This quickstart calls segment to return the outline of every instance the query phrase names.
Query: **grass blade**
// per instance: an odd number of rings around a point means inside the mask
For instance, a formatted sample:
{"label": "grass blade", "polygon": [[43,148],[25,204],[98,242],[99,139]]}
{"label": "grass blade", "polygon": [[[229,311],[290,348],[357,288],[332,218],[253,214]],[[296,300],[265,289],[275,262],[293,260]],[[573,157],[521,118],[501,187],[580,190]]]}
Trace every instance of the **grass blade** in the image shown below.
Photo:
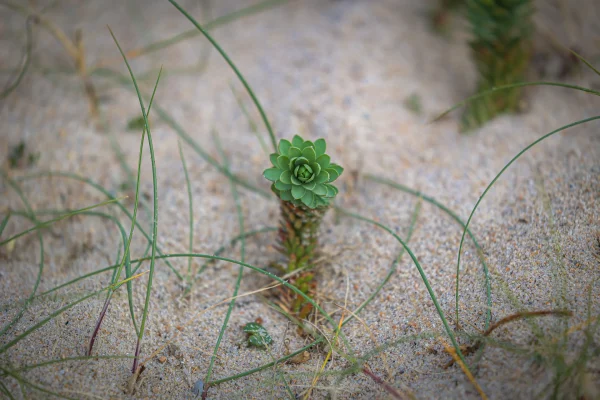
{"label": "grass blade", "polygon": [[[468,218],[464,228],[458,250],[456,272],[456,287],[458,288],[459,282],[460,262],[462,250],[466,233],[475,212],[481,202],[490,189],[500,177],[514,162],[531,148],[547,138],[557,133],[578,125],[596,120],[600,120],[600,116],[595,116],[568,124],[551,132],[539,138],[524,148],[506,164],[485,189],[477,201]],[[458,290],[456,292],[456,319],[458,324],[459,318],[458,319],[459,310],[459,301]]]}
{"label": "grass blade", "polygon": [[132,70],[123,51],[110,28],[108,28],[123,58],[131,77],[133,83],[136,90],[145,125],[145,129],[148,135],[148,142],[151,159],[153,186],[153,222],[152,249],[145,301],[138,337],[138,342],[136,346],[135,357],[132,369],[132,373],[136,373],[141,342],[143,337],[148,314],[154,272],[156,253],[156,246],[158,231],[158,205],[156,169],[155,157],[150,127],[147,114],[145,108],[142,97]]}
{"label": "grass blade", "polygon": [[[194,223],[193,208],[193,199],[189,175],[186,163],[181,144],[178,140],[178,145],[180,157],[181,160],[185,178],[188,197],[189,226],[189,245],[188,250],[190,253],[193,252],[193,227]],[[188,285],[192,285],[191,284],[192,277],[191,277],[192,258],[188,258],[188,268],[187,275]]]}
{"label": "grass blade", "polygon": [[553,86],[573,89],[600,96],[600,92],[595,90],[573,85],[554,82],[538,81],[533,82],[526,82],[504,85],[498,86],[491,89],[480,92],[458,103],[429,122],[431,123],[436,122],[455,110],[464,106],[465,105],[483,97],[487,96],[492,93],[513,88],[528,86]]}
{"label": "grass blade", "polygon": [[226,53],[205,29],[174,0],[168,0],[206,37],[206,38],[218,51],[230,66],[245,88],[255,104],[267,129],[275,152],[277,149],[276,139],[273,130],[263,109],[253,91],[241,73]]}

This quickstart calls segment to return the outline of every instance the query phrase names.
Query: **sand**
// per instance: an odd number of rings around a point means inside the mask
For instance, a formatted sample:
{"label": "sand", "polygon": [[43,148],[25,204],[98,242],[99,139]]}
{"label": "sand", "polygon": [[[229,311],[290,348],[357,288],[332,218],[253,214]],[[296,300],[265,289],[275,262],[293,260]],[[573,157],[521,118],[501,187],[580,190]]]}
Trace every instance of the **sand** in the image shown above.
{"label": "sand", "polygon": [[[338,205],[379,221],[405,238],[418,198],[365,179],[366,173],[384,177],[432,196],[465,220],[487,185],[512,157],[543,134],[574,121],[596,115],[600,101],[592,95],[560,88],[538,87],[527,90],[523,114],[500,117],[468,136],[458,133],[460,111],[433,125],[427,121],[473,92],[476,77],[460,19],[454,20],[452,38],[440,37],[429,28],[426,16],[434,1],[296,1],[213,30],[214,36],[242,71],[264,107],[279,139],[299,133],[308,138],[326,137],[332,159],[347,168],[339,182]],[[587,337],[576,327],[600,312],[595,234],[600,230],[600,123],[592,122],[549,137],[514,163],[484,198],[471,223],[490,270],[492,322],[522,310],[569,309],[572,318],[540,317],[533,322],[515,321],[493,332],[496,345],[485,347],[474,378],[490,398],[551,398],[555,371],[548,345],[571,327],[574,331],[560,348],[567,366],[576,360]],[[133,211],[133,191],[121,189],[127,177],[110,142],[116,140],[130,169],[136,170],[140,133],[127,131],[127,121],[141,114],[136,96],[110,80],[94,77],[107,127],[103,132],[91,117],[79,77],[59,72],[73,67],[63,48],[46,32],[36,27],[32,67],[16,91],[0,102],[0,162],[7,174],[18,182],[33,210],[78,209],[104,201],[107,197],[82,182],[57,177],[20,180],[29,173],[48,171],[74,172],[97,182],[115,196],[130,195],[122,204]],[[193,398],[192,386],[205,376],[228,304],[206,309],[232,295],[239,267],[223,262],[208,266],[188,298],[182,296],[184,285],[162,261],[157,262],[141,359],[159,351],[148,361],[132,396],[123,392],[130,375],[131,359],[99,359],[63,362],[20,372],[28,382],[72,398]],[[443,368],[451,358],[443,349],[449,339],[413,261],[405,254],[385,288],[342,332],[358,359],[383,344],[386,350],[368,359],[367,368],[408,398],[476,398],[480,396],[458,366]],[[268,136],[251,101],[222,58],[200,36],[131,62],[135,73],[152,72],[140,84],[148,94],[161,64],[165,68],[155,101],[210,155],[222,163],[213,136],[217,131],[234,175],[268,192],[268,184],[261,175],[269,160],[232,95],[230,84],[253,116],[268,147]],[[367,223],[329,213],[323,224],[323,251],[329,264],[321,268],[321,304],[339,321],[341,303],[352,311],[371,295],[387,274],[402,246],[388,233]],[[193,26],[167,2],[102,2],[61,2],[44,14],[70,35],[82,28],[88,65],[116,58],[109,66],[120,73],[127,74],[105,25],[109,24],[125,50],[170,37]],[[264,364],[309,343],[257,294],[237,300],[215,364],[213,378],[227,377]],[[44,267],[38,293],[114,263],[123,244],[113,221],[91,216],[76,216],[43,229]],[[193,252],[212,254],[240,232],[229,181],[183,141],[194,201]],[[166,253],[187,253],[189,228],[187,192],[175,131],[152,111],[152,135],[156,158],[159,214],[158,245]],[[454,328],[456,259],[462,231],[457,223],[433,205],[423,202],[409,245],[428,278],[450,325]],[[69,309],[0,355],[0,366],[11,369],[60,358],[83,356],[105,297],[99,294]],[[304,393],[325,360],[327,348],[311,349],[305,363],[289,363],[210,388],[209,398],[286,398],[281,372],[295,395]],[[0,320],[3,326],[18,313],[17,303],[30,295],[39,269],[40,245],[34,232],[0,248]],[[555,39],[597,59],[598,10],[591,0],[562,10],[554,3],[540,5],[537,24],[551,28]],[[389,398],[389,393],[335,352],[310,398]],[[460,320],[462,331],[475,335],[484,330],[486,303],[484,274],[472,242],[466,239],[460,274]],[[94,355],[133,355],[135,339],[124,286],[114,296],[94,347]],[[2,346],[66,304],[110,284],[109,272],[70,286],[34,302],[19,322],[0,338]],[[18,65],[24,41],[24,18],[2,7],[0,57],[3,70]],[[275,198],[266,198],[238,186],[246,231],[276,225],[278,208]],[[589,397],[600,390],[598,346],[591,346],[582,378],[565,386],[559,397],[574,398],[583,387]],[[278,259],[273,232],[247,239],[245,261],[261,268]],[[275,342],[269,352],[246,346],[242,326],[260,317]],[[202,22],[253,3],[227,0],[204,6],[194,2],[181,3]],[[35,166],[8,170],[7,153],[20,140],[41,157]],[[4,178],[0,186],[0,211],[24,210],[23,202]],[[152,180],[149,151],[145,145],[141,185],[145,205],[152,207]],[[564,80],[585,87],[598,87],[600,78],[582,67]],[[18,399],[50,396],[28,386],[22,394],[16,380],[3,376],[0,380]],[[246,269],[240,293],[256,290],[273,281]],[[32,226],[29,220],[12,216],[0,240]],[[134,282],[135,315],[142,315],[146,275]],[[421,97],[422,114],[414,114],[403,105],[412,93]],[[112,204],[97,209],[118,217],[128,233],[131,222]],[[147,243],[136,229],[131,254],[142,257]],[[139,222],[151,233],[151,214],[140,208]],[[172,266],[185,275],[187,259],[172,259]],[[547,37],[537,36],[538,51],[548,53]],[[240,245],[223,254],[239,260]],[[331,326],[320,325],[331,340]],[[208,54],[205,70],[198,68]],[[474,343],[461,335],[461,344]]]}

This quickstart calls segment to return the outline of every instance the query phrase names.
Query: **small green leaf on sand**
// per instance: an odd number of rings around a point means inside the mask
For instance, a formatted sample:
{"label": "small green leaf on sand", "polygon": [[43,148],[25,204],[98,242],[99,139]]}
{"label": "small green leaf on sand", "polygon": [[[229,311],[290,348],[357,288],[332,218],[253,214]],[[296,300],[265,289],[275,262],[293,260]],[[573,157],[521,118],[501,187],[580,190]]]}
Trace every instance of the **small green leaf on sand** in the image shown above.
{"label": "small green leaf on sand", "polygon": [[128,121],[127,126],[127,130],[130,131],[139,131],[143,130],[145,126],[145,122],[143,116],[139,116]]}
{"label": "small green leaf on sand", "polygon": [[405,99],[404,106],[410,111],[418,115],[422,114],[422,107],[420,97],[417,93],[413,93]]}
{"label": "small green leaf on sand", "polygon": [[272,339],[265,328],[261,325],[255,322],[250,322],[244,326],[244,332],[246,332],[248,336],[247,338],[249,346],[261,347],[265,347],[272,343]]}

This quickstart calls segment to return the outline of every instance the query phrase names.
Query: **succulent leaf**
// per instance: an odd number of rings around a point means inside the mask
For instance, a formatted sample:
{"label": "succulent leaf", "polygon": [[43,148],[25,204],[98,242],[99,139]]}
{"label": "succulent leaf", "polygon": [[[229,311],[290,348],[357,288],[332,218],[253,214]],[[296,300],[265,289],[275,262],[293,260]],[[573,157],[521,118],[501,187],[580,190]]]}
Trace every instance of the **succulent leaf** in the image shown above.
{"label": "succulent leaf", "polygon": [[316,195],[321,196],[326,196],[327,192],[327,191],[326,187],[322,184],[318,184],[320,185],[315,185],[315,188],[314,186],[313,191]]}
{"label": "succulent leaf", "polygon": [[284,170],[280,175],[279,180],[284,183],[287,184],[291,184],[291,171],[287,170]]}
{"label": "succulent leaf", "polygon": [[319,157],[325,154],[326,148],[326,143],[324,139],[320,138],[321,139],[317,139],[314,143],[315,145],[315,149],[317,156],[318,157]]}
{"label": "succulent leaf", "polygon": [[283,155],[277,158],[277,162],[276,166],[282,170],[284,170],[288,169],[289,163],[290,162],[288,157]]}
{"label": "succulent leaf", "polygon": [[304,141],[299,135],[295,135],[293,138],[292,142],[293,146],[299,148],[304,142]]}
{"label": "succulent leaf", "polygon": [[338,174],[338,176],[341,175],[344,169],[340,166],[336,164],[332,163],[329,168],[335,169]]}
{"label": "succulent leaf", "polygon": [[338,172],[333,168],[327,168],[326,171],[329,175],[330,177],[329,182],[332,182],[336,180],[339,176]]}
{"label": "succulent leaf", "polygon": [[279,167],[277,160],[279,156],[277,153],[272,153],[274,154],[270,154],[270,160],[273,166],[275,167]]}
{"label": "succulent leaf", "polygon": [[294,199],[299,199],[303,197],[306,192],[306,190],[303,186],[297,185],[293,185],[295,186],[292,186],[291,192]]}
{"label": "succulent leaf", "polygon": [[304,204],[312,208],[311,206],[313,203],[314,199],[314,195],[312,191],[306,190],[304,195],[301,199]]}
{"label": "succulent leaf", "polygon": [[305,158],[310,162],[314,162],[316,159],[316,152],[314,148],[315,147],[305,147],[302,151],[302,156]]}
{"label": "succulent leaf", "polygon": [[309,165],[314,172],[315,176],[315,177],[319,175],[321,171],[321,167],[318,163],[314,162],[310,162]]}
{"label": "succulent leaf", "polygon": [[278,152],[270,155],[270,160],[274,167],[266,169],[262,174],[273,183],[271,188],[282,200],[290,202],[297,206],[301,205],[310,209],[328,206],[331,199],[337,195],[338,191],[331,183],[337,179],[343,172],[343,168],[336,164],[331,163],[330,156],[325,153],[327,147],[324,139],[318,139],[314,142],[304,139],[296,134],[291,141],[284,139],[280,140],[278,147]]}
{"label": "succulent leaf", "polygon": [[294,146],[289,149],[288,156],[291,158],[296,158],[301,156],[302,154],[300,148]]}
{"label": "succulent leaf", "polygon": [[322,169],[325,169],[329,167],[330,165],[330,156],[324,154],[317,157],[316,162],[320,165]]}
{"label": "succulent leaf", "polygon": [[311,182],[303,184],[303,187],[308,190],[313,191],[316,185],[313,180],[313,182]]}
{"label": "succulent leaf", "polygon": [[292,186],[293,185],[284,183],[280,180],[279,180],[275,182],[275,188],[278,188],[276,189],[284,191],[287,190],[291,190]]}
{"label": "succulent leaf", "polygon": [[291,146],[291,144],[288,140],[282,139],[279,143],[278,149],[280,155],[284,155],[288,154],[288,152]]}
{"label": "succulent leaf", "polygon": [[281,191],[279,194],[280,198],[285,201],[293,201],[294,199],[291,193],[291,190],[286,190],[288,191]]}
{"label": "succulent leaf", "polygon": [[277,168],[270,168],[266,170],[265,170],[263,174],[265,178],[269,180],[274,182],[278,180],[282,173],[282,170],[281,170]]}

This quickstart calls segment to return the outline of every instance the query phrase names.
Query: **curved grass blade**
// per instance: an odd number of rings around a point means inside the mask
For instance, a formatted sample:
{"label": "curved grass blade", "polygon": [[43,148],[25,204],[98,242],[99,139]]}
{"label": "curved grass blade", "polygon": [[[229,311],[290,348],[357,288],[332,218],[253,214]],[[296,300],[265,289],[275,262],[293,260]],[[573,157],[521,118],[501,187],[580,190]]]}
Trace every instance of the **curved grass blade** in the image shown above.
{"label": "curved grass blade", "polygon": [[[121,263],[115,274],[113,283],[120,279],[123,266],[125,266],[126,274],[126,278],[132,277],[130,258],[130,247],[134,230],[137,220],[137,214],[139,202],[139,189],[141,174],[141,166],[143,151],[143,147],[145,135],[145,126],[142,132],[142,137],[140,141],[140,146],[138,160],[138,164],[135,195],[134,208],[131,226],[125,249]],[[88,346],[88,355],[92,354],[94,344],[101,325],[106,313],[114,292],[110,291],[107,296],[107,298],[98,318]],[[129,280],[126,285],[128,297],[129,309],[136,336],[139,336],[139,330],[135,316],[133,304],[133,297],[132,282]],[[148,111],[149,115],[161,74],[162,70],[161,66],[149,104]]]}
{"label": "curved grass blade", "polygon": [[57,359],[41,362],[36,364],[32,364],[20,367],[12,372],[17,372],[28,371],[34,369],[43,367],[59,363],[75,361],[95,361],[101,359],[132,359],[134,356],[124,355],[96,355],[92,356],[83,356],[69,357]]}
{"label": "curved grass blade", "polygon": [[[230,302],[218,336],[214,348],[204,380],[204,382],[209,382],[221,342],[227,328],[228,323],[235,304],[243,276],[244,267],[240,266],[233,293],[232,298]],[[244,218],[238,193],[236,184],[233,180],[229,179],[233,198],[235,203],[236,211],[241,239],[241,243],[240,258],[243,263],[245,260],[245,247],[246,243],[244,235],[245,231],[244,226]],[[221,145],[217,132],[214,132],[214,138],[217,150],[223,161],[223,166],[229,170],[229,161]],[[207,384],[204,389],[203,396],[204,398],[209,388]]]}
{"label": "curved grass blade", "polygon": [[246,89],[256,106],[266,127],[270,137],[274,150],[277,149],[276,139],[272,128],[269,122],[265,112],[250,86],[226,53],[205,29],[174,0],[168,0],[206,37],[206,38],[217,50],[222,56],[232,69]]}
{"label": "curved grass blade", "polygon": [[[193,208],[193,198],[189,176],[189,175],[186,163],[181,144],[178,140],[178,147],[184,173],[185,178],[188,197],[189,226],[189,242],[188,251],[191,252],[193,251],[193,227],[194,223]],[[188,285],[192,285],[191,284],[192,277],[191,277],[192,258],[188,258],[188,266],[187,275]]]}
{"label": "curved grass blade", "polygon": [[[87,184],[100,192],[110,199],[115,200],[116,198],[108,191],[100,185],[89,179],[73,173],[57,171],[48,171],[44,172],[33,173],[16,178],[16,180],[20,181],[44,177],[58,177],[76,180]],[[142,233],[149,243],[152,241],[150,237],[140,224],[136,220],[135,225],[138,231]],[[121,202],[117,201],[116,204],[130,220],[134,220],[132,214],[125,208]],[[168,260],[164,260],[169,268],[180,280],[184,280],[183,276],[174,268]],[[157,250],[159,254],[163,254],[161,249],[157,245]]]}
{"label": "curved grass blade", "polygon": [[112,31],[108,28],[124,60],[136,90],[142,113],[144,120],[145,127],[148,137],[148,142],[151,159],[153,186],[153,222],[152,249],[150,263],[150,269],[148,277],[146,296],[138,337],[138,341],[136,346],[135,357],[132,369],[132,373],[136,373],[141,342],[143,338],[149,307],[153,279],[156,254],[156,246],[158,231],[158,201],[157,190],[156,165],[153,145],[150,127],[143,100],[134,75],[125,55]]}
{"label": "curved grass blade", "polygon": [[259,142],[262,149],[267,156],[270,152],[262,136],[258,133],[258,128],[255,122],[249,114],[242,100],[238,95],[235,90],[232,84],[230,84],[230,88],[238,106],[247,120],[251,131],[255,135]]}
{"label": "curved grass blade", "polygon": [[[405,252],[405,248],[403,246],[401,250],[392,263],[392,266],[384,279],[378,286],[374,292],[362,303],[354,310],[353,314],[356,315],[370,303],[381,290],[397,270],[397,266]],[[411,218],[411,222],[406,237],[406,243],[409,243],[412,237],[420,211],[421,205],[420,200],[415,207]],[[352,319],[348,318],[343,322],[343,326]]]}
{"label": "curved grass blade", "polygon": [[[465,237],[467,231],[471,220],[476,210],[483,199],[490,189],[505,171],[520,157],[530,149],[547,138],[557,133],[578,125],[596,120],[600,120],[600,116],[595,116],[568,124],[562,127],[552,131],[534,141],[523,149],[507,163],[493,179],[480,196],[472,210],[468,218],[463,231],[458,251],[456,273],[456,287],[458,288],[459,284],[460,260]],[[459,300],[458,289],[456,291],[456,320],[459,321],[458,315],[459,313]]]}
{"label": "curved grass blade", "polygon": [[[279,229],[276,227],[268,227],[246,232],[236,236],[228,242],[228,244],[222,246],[215,251],[214,255],[220,255],[229,247],[234,246],[237,242],[243,238],[247,238],[261,233],[274,232]],[[194,279],[194,283],[198,280],[203,272],[209,264],[214,261],[208,261],[202,265],[196,273]],[[192,290],[190,285],[183,294],[182,296],[186,296]]]}
{"label": "curved grass blade", "polygon": [[[82,297],[77,300],[66,305],[62,307],[23,332],[16,337],[12,340],[0,347],[0,354],[2,354],[22,340],[24,338],[44,325],[50,321],[57,316],[61,314],[65,311],[86,300],[103,292],[111,289],[113,286],[112,284],[101,289],[88,294]],[[111,267],[116,269],[116,265]]]}
{"label": "curved grass blade", "polygon": [[[155,106],[156,112],[161,120],[174,130],[177,135],[185,142],[201,157],[225,176],[234,180],[237,184],[250,190],[266,198],[272,199],[272,195],[268,192],[259,188],[236,176],[219,164],[219,162],[209,155],[166,111],[157,105]],[[100,72],[102,76],[113,79],[118,82],[124,87],[130,90],[135,90],[131,86],[131,82],[127,81],[123,76],[111,70],[103,69]]]}
{"label": "curved grass blade", "polygon": [[0,223],[0,236],[1,236],[9,220],[11,215],[11,211],[9,210],[6,215]]}
{"label": "curved grass blade", "polygon": [[0,366],[0,370],[1,370],[8,375],[12,377],[20,383],[18,384],[24,385],[41,392],[50,395],[65,399],[72,400],[76,400],[75,398],[67,397],[63,395],[40,386],[26,380],[19,375],[12,371]]}
{"label": "curved grass blade", "polygon": [[[96,211],[87,211],[79,214],[80,215],[90,216],[94,216],[108,219],[115,223],[121,235],[123,243],[123,246],[125,246],[127,242],[127,235],[124,228],[118,219],[113,216],[112,215]],[[70,212],[73,210],[35,210],[36,215],[56,214],[60,215],[66,213]],[[34,297],[37,298],[43,296],[59,289],[63,287],[76,282],[81,279],[77,279],[66,284],[60,285],[40,294]],[[25,217],[28,217],[28,214],[23,211],[17,210],[12,212],[12,214]],[[90,274],[100,273],[101,272],[94,271],[94,272]],[[110,281],[114,280],[114,275],[113,277]],[[88,274],[89,276],[93,275]]]}
{"label": "curved grass blade", "polygon": [[53,224],[62,220],[89,210],[102,206],[116,202],[125,198],[126,197],[121,197],[123,198],[112,199],[86,207],[80,209],[74,210],[75,211],[60,216],[56,218],[38,223],[33,227],[25,230],[6,239],[0,242],[0,246],[2,246],[13,240],[14,240],[31,232],[45,228]]}
{"label": "curved grass blade", "polygon": [[536,81],[532,82],[526,82],[504,85],[498,86],[491,89],[480,92],[458,103],[429,122],[432,123],[438,121],[453,111],[473,101],[486,96],[492,93],[513,88],[528,86],[553,86],[573,89],[600,96],[600,92],[595,90],[579,86],[554,82],[540,81]]}
{"label": "curved grass blade", "polygon": [[25,49],[23,66],[22,67],[14,82],[8,85],[2,93],[0,93],[0,99],[6,98],[10,93],[16,89],[21,82],[27,71],[29,67],[31,59],[31,55],[33,46],[32,31],[32,26],[33,19],[31,16],[26,19],[26,45]]}
{"label": "curved grass blade", "polygon": [[[435,199],[420,192],[412,189],[388,179],[379,177],[374,175],[366,174],[365,178],[374,182],[380,183],[413,195],[418,197],[434,205],[447,214],[459,224],[463,229],[467,229],[467,232],[476,248],[484,273],[486,290],[487,306],[485,324],[485,329],[488,329],[491,319],[491,310],[492,306],[491,291],[491,285],[489,275],[489,270],[481,247],[472,232],[458,216],[458,215]],[[456,293],[458,293],[458,286],[455,287]]]}
{"label": "curved grass blade", "polygon": [[[323,315],[324,319],[330,323],[335,333],[337,330],[337,324],[321,306],[308,296],[294,286],[290,284],[285,280],[261,268],[244,262],[224,257],[199,253],[173,253],[170,254],[155,256],[154,259],[175,258],[183,258],[190,257],[212,259],[232,263],[250,269],[276,281],[282,285],[290,289],[294,292],[302,297],[312,305],[317,311]],[[153,257],[145,257],[132,260],[132,264],[134,262],[151,260]],[[340,331],[340,337],[344,337]]]}
{"label": "curved grass blade", "polygon": [[398,241],[407,252],[413,261],[425,285],[443,324],[447,334],[451,341],[459,357],[464,364],[466,369],[469,370],[469,368],[454,335],[453,331],[451,330],[445,317],[444,313],[439,304],[436,297],[422,268],[416,257],[403,240],[389,228],[378,222],[357,214],[335,206],[335,209],[343,214],[362,221],[370,223],[388,232]]}
{"label": "curved grass blade", "polygon": [[[214,19],[203,24],[204,29],[209,30],[217,28],[247,16],[267,10],[288,2],[288,0],[267,0]],[[171,38],[159,41],[137,49],[131,50],[126,53],[127,57],[131,59],[158,51],[183,41],[197,36],[201,34],[197,29],[192,29],[181,33]],[[92,70],[93,72],[102,67],[97,67]],[[101,63],[103,66],[107,63]]]}
{"label": "curved grass blade", "polygon": [[[6,333],[10,328],[20,320],[35,297],[41,280],[44,268],[44,263],[45,255],[43,238],[41,233],[38,229],[37,233],[38,239],[40,246],[40,260],[37,277],[32,291],[19,312],[13,319],[0,330],[0,337]],[[18,195],[28,212],[23,217],[30,219],[33,223],[37,223],[38,221],[33,211],[27,198],[24,194],[19,185],[15,182],[2,171],[0,171],[2,176]],[[5,220],[8,221],[8,215]]]}
{"label": "curved grass blade", "polygon": [[0,393],[3,393],[8,398],[12,400],[14,400],[14,396],[12,394],[4,384],[1,380],[0,382]]}

